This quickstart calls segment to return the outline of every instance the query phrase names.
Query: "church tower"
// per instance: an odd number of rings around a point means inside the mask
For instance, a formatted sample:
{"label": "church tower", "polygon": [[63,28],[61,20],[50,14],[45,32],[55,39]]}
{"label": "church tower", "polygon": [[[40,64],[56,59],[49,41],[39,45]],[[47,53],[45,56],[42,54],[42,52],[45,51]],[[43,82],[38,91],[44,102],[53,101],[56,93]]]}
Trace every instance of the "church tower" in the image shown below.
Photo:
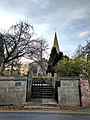
{"label": "church tower", "polygon": [[60,51],[58,41],[56,31],[55,33],[54,40],[53,47],[55,47],[57,51],[58,54]]}

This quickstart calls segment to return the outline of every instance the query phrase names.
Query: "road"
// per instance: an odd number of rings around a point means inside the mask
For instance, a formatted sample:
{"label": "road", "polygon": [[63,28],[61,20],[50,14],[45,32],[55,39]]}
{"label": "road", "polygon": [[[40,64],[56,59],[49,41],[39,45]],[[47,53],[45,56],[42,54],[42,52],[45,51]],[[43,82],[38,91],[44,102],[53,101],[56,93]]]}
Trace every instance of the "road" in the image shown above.
{"label": "road", "polygon": [[90,114],[83,114],[69,113],[54,113],[40,112],[1,112],[0,115],[0,120],[90,120]]}

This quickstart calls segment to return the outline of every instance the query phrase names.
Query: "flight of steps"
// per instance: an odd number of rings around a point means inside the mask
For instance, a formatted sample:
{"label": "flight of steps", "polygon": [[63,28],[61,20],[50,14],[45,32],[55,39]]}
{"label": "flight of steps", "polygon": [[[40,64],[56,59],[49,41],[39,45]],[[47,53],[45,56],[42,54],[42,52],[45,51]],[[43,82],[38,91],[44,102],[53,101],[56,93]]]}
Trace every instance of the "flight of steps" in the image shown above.
{"label": "flight of steps", "polygon": [[34,98],[54,98],[55,100],[55,92],[53,88],[53,87],[48,84],[34,84],[32,87],[32,93],[31,97]]}

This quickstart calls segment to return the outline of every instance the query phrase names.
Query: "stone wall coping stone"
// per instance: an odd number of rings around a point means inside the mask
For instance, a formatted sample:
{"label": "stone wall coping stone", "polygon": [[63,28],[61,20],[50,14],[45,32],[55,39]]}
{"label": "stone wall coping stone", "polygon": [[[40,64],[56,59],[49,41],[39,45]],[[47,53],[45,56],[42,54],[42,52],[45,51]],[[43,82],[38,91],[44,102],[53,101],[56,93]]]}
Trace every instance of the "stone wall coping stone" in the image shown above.
{"label": "stone wall coping stone", "polygon": [[73,78],[75,77],[59,77],[58,81],[59,80],[80,80],[80,78],[78,77]]}
{"label": "stone wall coping stone", "polygon": [[0,77],[0,81],[27,81],[27,77]]}

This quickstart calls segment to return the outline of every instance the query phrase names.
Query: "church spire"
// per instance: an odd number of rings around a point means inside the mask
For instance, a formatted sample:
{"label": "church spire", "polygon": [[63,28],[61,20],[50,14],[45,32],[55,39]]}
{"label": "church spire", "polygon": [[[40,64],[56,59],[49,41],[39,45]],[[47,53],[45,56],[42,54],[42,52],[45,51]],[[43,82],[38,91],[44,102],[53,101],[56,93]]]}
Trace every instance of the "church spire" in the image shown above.
{"label": "church spire", "polygon": [[54,42],[53,47],[55,47],[57,51],[58,54],[60,52],[59,47],[57,36],[56,32],[55,31]]}

